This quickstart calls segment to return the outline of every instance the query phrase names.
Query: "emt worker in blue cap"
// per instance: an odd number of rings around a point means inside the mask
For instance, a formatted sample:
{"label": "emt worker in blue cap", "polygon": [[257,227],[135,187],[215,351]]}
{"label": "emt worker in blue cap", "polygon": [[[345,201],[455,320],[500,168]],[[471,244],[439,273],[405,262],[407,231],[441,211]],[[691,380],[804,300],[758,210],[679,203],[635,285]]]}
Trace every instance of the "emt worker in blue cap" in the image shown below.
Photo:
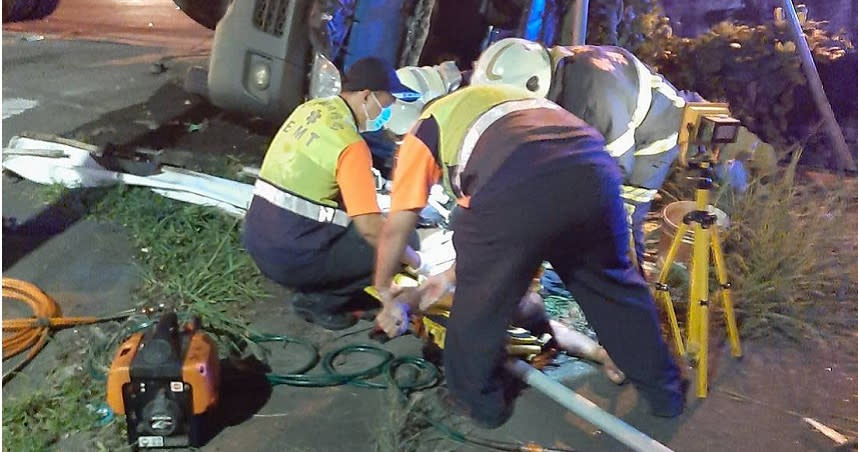
{"label": "emt worker in blue cap", "polygon": [[[375,248],[384,219],[377,203],[370,150],[360,134],[381,129],[390,118],[391,106],[396,99],[417,98],[418,94],[402,85],[391,65],[378,58],[365,58],[354,63],[344,76],[342,93],[338,96],[311,100],[296,108],[279,129],[267,151],[255,186],[253,199],[245,219],[243,239],[244,245],[264,275],[296,292],[293,304],[296,314],[327,329],[346,329],[357,321],[344,307],[353,296],[372,283]],[[400,257],[401,263],[417,269],[421,266],[420,257],[412,248],[406,247]]]}

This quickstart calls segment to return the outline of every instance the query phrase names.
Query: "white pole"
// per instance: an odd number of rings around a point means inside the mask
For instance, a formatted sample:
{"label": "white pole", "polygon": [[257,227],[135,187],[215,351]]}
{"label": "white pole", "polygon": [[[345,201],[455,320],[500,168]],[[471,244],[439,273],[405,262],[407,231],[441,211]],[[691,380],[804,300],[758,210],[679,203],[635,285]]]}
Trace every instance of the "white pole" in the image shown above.
{"label": "white pole", "polygon": [[573,32],[572,41],[572,45],[584,45],[586,40],[589,0],[576,0],[574,7]]}
{"label": "white pole", "polygon": [[506,364],[505,368],[526,383],[559,403],[578,416],[596,426],[622,443],[636,451],[647,452],[673,452],[669,448],[646,435],[620,419],[608,413],[589,400],[548,377],[543,373],[521,360],[517,359],[509,359]]}
{"label": "white pole", "polygon": [[825,123],[826,130],[839,161],[839,169],[844,169],[856,172],[856,165],[850,153],[841,130],[837,122],[829,102],[827,98],[804,33],[802,29],[792,0],[783,0],[784,12],[791,29],[798,53],[802,61],[802,67],[809,84],[810,89],[817,107]]}

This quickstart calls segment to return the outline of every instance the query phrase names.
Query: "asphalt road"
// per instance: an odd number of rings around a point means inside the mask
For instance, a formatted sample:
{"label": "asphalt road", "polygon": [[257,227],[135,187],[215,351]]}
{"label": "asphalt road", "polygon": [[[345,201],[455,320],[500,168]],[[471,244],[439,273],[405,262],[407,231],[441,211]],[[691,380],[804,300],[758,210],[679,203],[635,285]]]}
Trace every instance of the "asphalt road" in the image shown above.
{"label": "asphalt road", "polygon": [[213,32],[199,25],[179,10],[171,0],[61,0],[57,10],[50,16],[42,20],[3,25],[3,30],[43,35],[48,34],[65,38],[108,41],[142,45],[166,47],[187,52],[203,52],[209,49]]}

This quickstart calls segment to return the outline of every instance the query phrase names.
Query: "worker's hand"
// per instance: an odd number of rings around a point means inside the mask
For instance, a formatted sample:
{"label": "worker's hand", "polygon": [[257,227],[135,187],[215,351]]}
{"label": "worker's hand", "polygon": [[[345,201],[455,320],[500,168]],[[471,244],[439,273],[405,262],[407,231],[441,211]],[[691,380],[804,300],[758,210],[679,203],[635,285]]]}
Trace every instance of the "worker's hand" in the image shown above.
{"label": "worker's hand", "polygon": [[455,287],[449,272],[444,272],[430,277],[419,287],[420,297],[419,307],[421,311],[425,311],[441,300],[446,295],[453,292]]}
{"label": "worker's hand", "polygon": [[391,302],[383,305],[382,309],[376,317],[376,324],[391,338],[404,334],[408,330],[409,316],[409,310],[407,305],[395,302]]}
{"label": "worker's hand", "polygon": [[391,282],[389,286],[382,287],[376,286],[376,290],[379,295],[379,301],[381,302],[382,306],[386,306],[395,302],[394,300],[401,295],[402,295],[406,288],[398,285],[398,284]]}

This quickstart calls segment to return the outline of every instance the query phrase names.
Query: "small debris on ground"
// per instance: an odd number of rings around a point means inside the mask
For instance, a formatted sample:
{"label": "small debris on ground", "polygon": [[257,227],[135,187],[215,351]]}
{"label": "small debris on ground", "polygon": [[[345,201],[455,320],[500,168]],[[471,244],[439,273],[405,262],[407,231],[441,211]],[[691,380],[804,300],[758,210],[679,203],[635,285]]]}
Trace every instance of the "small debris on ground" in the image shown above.
{"label": "small debris on ground", "polygon": [[154,74],[155,75],[161,74],[167,71],[167,69],[166,65],[162,62],[155,62],[150,65],[150,73]]}
{"label": "small debris on ground", "polygon": [[208,122],[209,121],[205,120],[203,122],[199,123],[189,123],[188,126],[188,132],[201,132],[205,130],[208,126]]}

